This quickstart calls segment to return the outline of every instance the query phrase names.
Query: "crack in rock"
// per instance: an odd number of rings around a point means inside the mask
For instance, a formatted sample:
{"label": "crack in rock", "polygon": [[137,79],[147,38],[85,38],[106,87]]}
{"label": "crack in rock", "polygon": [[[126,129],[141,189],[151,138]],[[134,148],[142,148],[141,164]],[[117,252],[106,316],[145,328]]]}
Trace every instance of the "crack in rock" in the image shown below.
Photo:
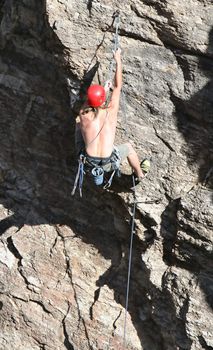
{"label": "crack in rock", "polygon": [[48,345],[42,342],[34,336],[32,334],[32,337],[36,342],[38,345],[40,349],[41,350],[46,350],[46,346]]}
{"label": "crack in rock", "polygon": [[[74,299],[76,303],[78,315],[78,324],[77,328],[79,329],[81,321],[82,323],[84,328],[85,334],[88,344],[88,348],[92,350],[92,346],[91,346],[86,324],[84,319],[81,314],[80,306],[79,305],[76,291],[73,280],[71,264],[70,263],[70,258],[67,251],[65,239],[61,233],[59,227],[55,226],[56,231],[58,234],[62,239],[63,244],[64,248],[63,252],[64,254],[66,265],[66,273],[69,277],[73,291],[74,295]],[[68,338],[65,338],[66,344],[68,346],[70,346],[66,349],[70,350],[74,350],[74,348],[71,348],[72,344],[70,343]],[[66,318],[68,314],[70,308],[70,304],[65,318],[64,317],[64,321],[62,323],[64,322],[63,328],[65,332],[64,334],[68,334],[66,331],[66,327],[64,328]]]}
{"label": "crack in rock", "polygon": [[93,0],[88,0],[87,4],[87,8],[89,12],[89,15],[91,18],[92,14],[92,10]]}
{"label": "crack in rock", "polygon": [[52,312],[47,308],[41,300],[36,300],[31,298],[27,299],[22,298],[13,294],[10,294],[9,292],[8,296],[13,298],[14,299],[19,300],[23,302],[27,303],[31,302],[36,304],[40,306],[44,312],[53,316]]}
{"label": "crack in rock", "polygon": [[72,344],[70,342],[68,333],[66,327],[66,319],[70,310],[70,306],[68,303],[68,308],[67,312],[62,321],[63,330],[64,336],[64,344],[67,350],[74,350],[74,348]]}
{"label": "crack in rock", "polygon": [[90,319],[93,320],[93,308],[95,304],[99,297],[101,288],[99,287],[96,291],[95,289],[94,296],[94,301],[91,306],[89,311],[90,315]]}
{"label": "crack in rock", "polygon": [[116,323],[120,318],[122,313],[122,311],[121,309],[118,315],[114,321],[113,324],[113,329],[112,336],[116,335],[115,334],[115,332],[117,328]]}
{"label": "crack in rock", "polygon": [[170,151],[175,152],[176,152],[174,148],[170,145],[168,141],[167,141],[161,136],[159,134],[155,126],[153,126],[154,132],[155,130],[155,135],[159,138]]}
{"label": "crack in rock", "polygon": [[23,257],[22,256],[14,244],[12,238],[12,236],[11,236],[7,238],[7,246],[10,251],[15,257],[15,258],[19,260],[19,264],[20,263]]}
{"label": "crack in rock", "polygon": [[52,312],[48,310],[44,304],[43,305],[42,301],[33,299],[29,299],[29,301],[30,301],[37,304],[38,305],[42,308],[45,313],[53,315],[52,314]]}
{"label": "crack in rock", "polygon": [[202,347],[202,349],[209,350],[213,350],[213,347],[208,345],[205,340],[203,336],[202,335],[198,337],[199,342]]}
{"label": "crack in rock", "polygon": [[12,239],[12,236],[11,236],[7,238],[7,246],[9,250],[15,257],[18,261],[17,267],[18,266],[17,270],[20,274],[24,281],[26,285],[29,290],[32,290],[32,286],[33,288],[33,292],[34,290],[35,292],[34,287],[39,288],[37,287],[39,286],[35,285],[29,281],[27,275],[26,277],[23,270],[22,261],[23,257],[20,253],[18,249],[16,247]]}
{"label": "crack in rock", "polygon": [[15,299],[25,302],[29,302],[29,299],[25,299],[18,296],[14,295],[10,293],[9,292],[8,296],[14,299]]}
{"label": "crack in rock", "polygon": [[[53,251],[58,241],[58,237],[56,236],[55,240],[51,248],[50,249],[50,257],[52,257],[53,253]],[[61,236],[60,235],[60,237],[61,237]]]}
{"label": "crack in rock", "polygon": [[142,43],[146,43],[151,45],[160,46],[160,47],[163,46],[158,43],[152,40],[147,40],[149,39],[145,38],[140,34],[129,32],[126,30],[122,29],[121,28],[119,33],[121,37],[127,37],[128,39],[132,39],[142,42]]}

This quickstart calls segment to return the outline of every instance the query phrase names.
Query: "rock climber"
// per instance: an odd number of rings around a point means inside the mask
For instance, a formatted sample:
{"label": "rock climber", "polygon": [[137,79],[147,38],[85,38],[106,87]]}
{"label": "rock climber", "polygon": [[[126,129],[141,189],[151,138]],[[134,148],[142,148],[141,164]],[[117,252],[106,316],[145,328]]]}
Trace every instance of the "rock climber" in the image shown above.
{"label": "rock climber", "polygon": [[93,164],[103,167],[104,171],[108,172],[112,171],[112,160],[116,152],[119,154],[121,162],[127,158],[129,164],[132,168],[137,181],[140,182],[149,170],[150,165],[149,160],[145,159],[140,163],[138,156],[136,152],[130,143],[126,143],[116,146],[114,145],[117,121],[122,84],[122,72],[121,51],[119,47],[114,54],[114,58],[116,63],[116,68],[114,82],[114,86],[111,97],[110,102],[106,104],[106,95],[109,89],[112,89],[112,83],[108,81],[104,88],[102,85],[91,85],[87,91],[87,100],[80,111],[79,116],[79,120],[76,126],[76,146],[78,154],[83,150],[87,160]]}

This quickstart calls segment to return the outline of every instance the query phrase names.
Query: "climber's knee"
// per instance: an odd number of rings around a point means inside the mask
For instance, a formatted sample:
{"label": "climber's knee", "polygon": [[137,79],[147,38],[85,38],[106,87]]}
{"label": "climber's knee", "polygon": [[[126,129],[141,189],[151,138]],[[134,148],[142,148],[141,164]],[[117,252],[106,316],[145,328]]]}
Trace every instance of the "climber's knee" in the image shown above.
{"label": "climber's knee", "polygon": [[126,146],[128,149],[128,156],[134,153],[135,153],[135,151],[132,145],[130,145],[132,144],[128,142],[127,144],[126,142]]}

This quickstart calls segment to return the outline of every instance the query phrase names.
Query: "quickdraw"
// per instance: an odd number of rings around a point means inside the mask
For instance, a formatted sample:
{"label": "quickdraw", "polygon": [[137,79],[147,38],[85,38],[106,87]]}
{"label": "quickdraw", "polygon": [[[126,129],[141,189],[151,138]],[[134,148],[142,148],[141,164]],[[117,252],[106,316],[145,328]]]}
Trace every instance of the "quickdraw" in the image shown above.
{"label": "quickdraw", "polygon": [[82,196],[82,190],[84,174],[85,173],[84,171],[85,157],[83,154],[81,154],[78,161],[78,168],[74,184],[73,189],[71,193],[71,195],[74,195],[76,190],[77,186],[79,187],[79,193],[81,198]]}

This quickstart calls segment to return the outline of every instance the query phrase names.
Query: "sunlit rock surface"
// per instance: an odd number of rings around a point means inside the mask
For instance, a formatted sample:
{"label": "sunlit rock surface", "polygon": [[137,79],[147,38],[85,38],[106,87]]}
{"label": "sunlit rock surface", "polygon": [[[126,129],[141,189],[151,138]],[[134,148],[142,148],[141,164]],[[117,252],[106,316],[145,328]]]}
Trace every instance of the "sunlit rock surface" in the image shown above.
{"label": "sunlit rock surface", "polygon": [[[213,302],[212,248],[213,212],[213,97],[212,73],[213,69],[213,4],[211,0],[178,1],[174,0],[115,1],[81,0],[1,0],[0,8],[0,221],[0,349],[5,350],[105,350],[109,349],[148,350],[200,350],[213,348],[212,310]],[[125,162],[122,167],[123,176],[115,181],[110,191],[102,191],[85,178],[82,198],[71,195],[77,164],[74,146],[75,117],[85,89],[92,81],[103,83],[110,75],[115,24],[112,17],[116,10],[120,10],[119,39],[122,51],[124,83],[116,143],[131,141],[141,157],[151,158],[151,171],[136,192],[137,201],[128,311],[126,317],[126,332],[124,326],[133,194],[131,190],[131,171]]]}

